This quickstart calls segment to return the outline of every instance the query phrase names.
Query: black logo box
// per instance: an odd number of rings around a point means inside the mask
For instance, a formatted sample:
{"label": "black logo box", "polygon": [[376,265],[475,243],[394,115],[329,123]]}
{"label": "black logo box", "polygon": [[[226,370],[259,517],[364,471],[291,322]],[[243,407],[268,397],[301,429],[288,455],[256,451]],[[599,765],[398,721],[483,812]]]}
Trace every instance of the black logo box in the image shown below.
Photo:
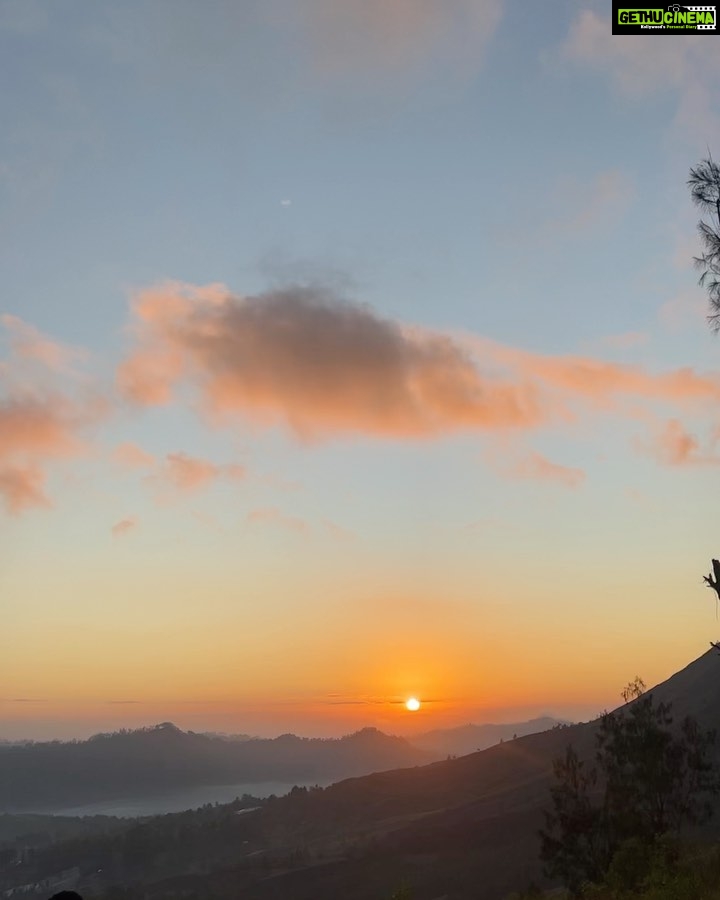
{"label": "black logo box", "polygon": [[[683,34],[718,35],[718,5],[682,5],[677,3],[644,5],[639,2],[612,0],[612,35],[630,34],[653,35],[674,35]],[[675,27],[674,23],[666,21],[668,13],[675,19],[674,13],[697,13],[712,14],[713,26],[702,22],[699,27],[695,24],[683,27]],[[620,18],[621,10],[637,14],[635,22],[621,23]],[[643,23],[646,18],[643,13],[652,13],[651,18]],[[662,21],[656,21],[660,16]]]}

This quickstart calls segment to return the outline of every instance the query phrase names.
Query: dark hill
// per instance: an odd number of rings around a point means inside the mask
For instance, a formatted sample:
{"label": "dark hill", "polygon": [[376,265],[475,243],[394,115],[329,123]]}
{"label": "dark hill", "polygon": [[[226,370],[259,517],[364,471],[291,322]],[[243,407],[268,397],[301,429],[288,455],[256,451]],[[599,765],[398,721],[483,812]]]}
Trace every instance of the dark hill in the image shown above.
{"label": "dark hill", "polygon": [[324,781],[427,762],[431,756],[413,747],[403,738],[388,736],[375,729],[366,729],[340,739],[310,739],[285,734],[277,738],[235,741],[182,731],[170,722],[155,727],[95,736],[86,741],[37,743],[0,747],[0,811],[44,810],[108,799],[139,797],[181,787],[269,781],[304,782]]}

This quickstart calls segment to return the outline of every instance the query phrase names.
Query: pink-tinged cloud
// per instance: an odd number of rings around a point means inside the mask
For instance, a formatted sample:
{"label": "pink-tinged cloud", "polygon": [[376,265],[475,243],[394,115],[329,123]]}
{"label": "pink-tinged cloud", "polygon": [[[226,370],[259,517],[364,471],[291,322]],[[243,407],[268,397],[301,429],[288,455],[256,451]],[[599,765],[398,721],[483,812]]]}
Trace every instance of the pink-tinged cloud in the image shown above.
{"label": "pink-tinged cloud", "polygon": [[77,348],[73,348],[56,341],[14,315],[5,314],[0,317],[0,321],[8,335],[11,352],[16,360],[23,360],[38,363],[48,369],[60,372],[69,370],[74,362],[83,358],[85,354]]}
{"label": "pink-tinged cloud", "polygon": [[426,64],[443,64],[446,70],[454,66],[475,71],[482,61],[484,48],[495,32],[502,16],[503,0],[453,0],[449,2],[425,0],[308,0],[302,4],[284,4],[275,10],[275,20],[306,39],[314,70],[324,76],[363,75],[363,83],[367,84],[368,78],[391,72],[396,78],[404,73],[418,74]]}
{"label": "pink-tinged cloud", "polygon": [[44,491],[47,465],[53,460],[66,459],[84,452],[87,448],[83,433],[106,414],[107,406],[101,398],[91,392],[77,372],[73,370],[72,363],[84,356],[81,352],[57,343],[16,317],[4,314],[0,320],[8,339],[5,345],[10,351],[0,363],[0,495],[9,512],[17,513],[33,507],[46,507],[51,504]]}
{"label": "pink-tinged cloud", "polygon": [[533,452],[508,470],[508,474],[512,477],[557,483],[571,489],[578,488],[585,480],[585,473],[582,469],[565,466],[551,461],[539,453]]}
{"label": "pink-tinged cloud", "polygon": [[35,466],[5,465],[0,465],[0,497],[7,511],[12,514],[19,514],[32,507],[46,508],[52,506],[44,490],[44,483],[45,479],[42,470]]}
{"label": "pink-tinged cloud", "polygon": [[336,523],[329,520],[323,520],[321,524],[323,529],[329,536],[338,541],[346,542],[355,540],[356,536],[354,532]]}
{"label": "pink-tinged cloud", "polygon": [[698,454],[699,444],[696,438],[684,429],[678,420],[670,420],[666,425],[658,440],[658,449],[662,460],[671,465],[680,465],[687,464]]}
{"label": "pink-tinged cloud", "polygon": [[152,467],[155,463],[155,457],[137,445],[131,442],[124,442],[116,447],[112,455],[113,461],[120,465],[130,468],[147,468]]}
{"label": "pink-tinged cloud", "polygon": [[51,505],[44,492],[45,466],[50,461],[74,456],[82,452],[85,446],[79,435],[82,430],[97,417],[97,410],[91,403],[88,408],[81,403],[74,403],[62,396],[10,395],[0,399],[0,494],[7,509],[14,514],[33,507],[47,507]]}
{"label": "pink-tinged cloud", "polygon": [[134,517],[130,517],[121,520],[114,524],[111,529],[111,533],[114,538],[119,538],[127,535],[138,527],[138,520]]}
{"label": "pink-tinged cloud", "polygon": [[[292,288],[243,299],[216,285],[207,288],[170,284],[136,296],[134,303],[135,346],[120,368],[119,381],[128,398],[141,405],[167,401],[188,387],[197,407],[217,423],[239,421],[288,426],[304,440],[357,433],[382,438],[428,438],[464,431],[509,432],[574,421],[583,411],[612,411],[633,417],[647,416],[656,405],[668,405],[681,410],[720,402],[720,377],[686,368],[653,374],[641,366],[620,364],[590,357],[545,355],[466,335],[456,335],[404,325],[379,316],[368,307],[346,302],[324,289]],[[159,361],[172,360],[166,369]]]}
{"label": "pink-tinged cloud", "polygon": [[224,478],[232,480],[242,480],[246,475],[245,467],[235,464],[218,465],[203,459],[192,457],[184,453],[179,452],[167,454],[159,472],[159,479],[180,491],[194,491],[207,486],[214,481],[220,478]]}
{"label": "pink-tinged cloud", "polygon": [[247,520],[249,523],[254,525],[267,524],[279,527],[300,534],[306,534],[309,530],[309,526],[303,519],[285,514],[276,507],[254,509],[248,513]]}
{"label": "pink-tinged cloud", "polygon": [[0,460],[27,456],[38,457],[49,457],[68,456],[79,451],[80,443],[76,431],[82,417],[79,411],[63,398],[50,396],[45,397],[20,395],[0,399]]}
{"label": "pink-tinged cloud", "polygon": [[479,352],[550,390],[558,391],[567,400],[575,399],[606,407],[624,399],[636,399],[681,405],[717,402],[720,398],[720,376],[716,374],[702,375],[687,367],[663,373],[650,373],[640,366],[628,365],[572,355],[562,356],[548,356],[497,344],[488,341],[469,338],[470,342],[476,346]]}
{"label": "pink-tinged cloud", "polygon": [[511,379],[483,373],[466,349],[448,335],[405,328],[372,312],[369,308],[345,302],[324,291],[299,287],[248,298],[205,296],[190,286],[168,285],[164,305],[160,288],[136,297],[134,311],[138,345],[119,370],[119,385],[130,399],[146,405],[168,400],[178,382],[192,384],[205,411],[218,418],[235,416],[262,423],[286,423],[299,435],[310,438],[347,432],[389,437],[425,437],[468,428],[523,428],[542,424],[552,412],[531,380]]}
{"label": "pink-tinged cloud", "polygon": [[692,434],[676,419],[671,419],[665,423],[662,429],[650,440],[639,442],[640,448],[646,450],[660,462],[666,465],[679,467],[684,466],[711,465],[720,465],[720,458],[714,452],[714,445],[717,440],[717,433],[713,434],[711,441],[712,447],[710,452],[703,452],[698,438]]}

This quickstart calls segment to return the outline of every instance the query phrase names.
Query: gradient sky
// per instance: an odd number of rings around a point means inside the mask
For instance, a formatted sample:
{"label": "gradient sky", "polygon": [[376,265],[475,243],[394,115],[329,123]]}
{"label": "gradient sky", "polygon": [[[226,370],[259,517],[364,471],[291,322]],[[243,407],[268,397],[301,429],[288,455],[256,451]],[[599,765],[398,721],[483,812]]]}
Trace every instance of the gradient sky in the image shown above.
{"label": "gradient sky", "polygon": [[[187,728],[256,733],[338,734],[371,724],[396,733],[470,721],[513,720],[544,712],[582,718],[617,704],[620,688],[637,674],[655,684],[700,655],[720,632],[713,600],[701,577],[718,551],[715,490],[720,453],[720,345],[705,323],[706,302],[690,260],[700,249],[686,183],[689,167],[720,146],[720,52],[713,36],[612,37],[607,2],[466,0],[165,0],[90,4],[69,0],[0,0],[0,266],[3,282],[0,376],[0,738],[66,736],[169,720]],[[420,713],[406,713],[402,703],[411,694],[425,701]]]}

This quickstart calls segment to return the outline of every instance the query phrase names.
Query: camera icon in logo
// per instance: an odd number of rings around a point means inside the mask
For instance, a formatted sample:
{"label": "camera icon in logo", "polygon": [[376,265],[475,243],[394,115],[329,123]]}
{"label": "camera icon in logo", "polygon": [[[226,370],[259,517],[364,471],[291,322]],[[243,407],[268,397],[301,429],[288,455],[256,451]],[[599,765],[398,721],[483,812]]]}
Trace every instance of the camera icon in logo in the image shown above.
{"label": "camera icon in logo", "polygon": [[676,12],[687,11],[687,8],[682,5],[675,3],[677,4],[672,4],[667,7],[668,12]]}

